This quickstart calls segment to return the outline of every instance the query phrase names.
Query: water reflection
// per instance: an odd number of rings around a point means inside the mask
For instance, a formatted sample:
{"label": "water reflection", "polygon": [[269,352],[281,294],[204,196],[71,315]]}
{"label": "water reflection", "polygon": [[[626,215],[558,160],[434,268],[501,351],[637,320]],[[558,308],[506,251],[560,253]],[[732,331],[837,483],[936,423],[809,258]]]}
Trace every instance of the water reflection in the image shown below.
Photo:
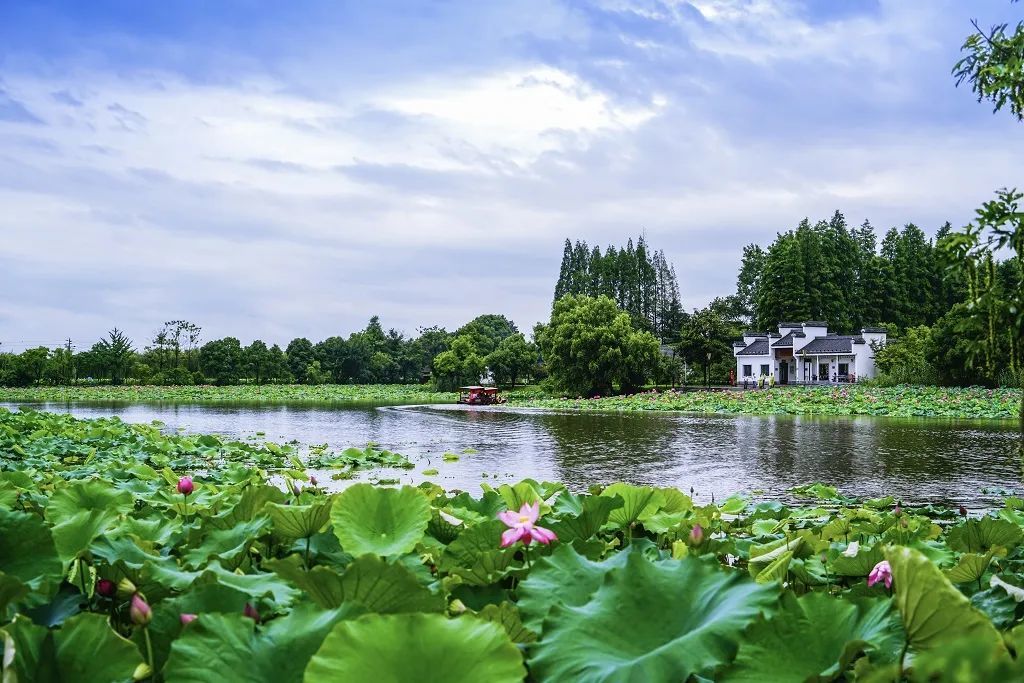
{"label": "water reflection", "polygon": [[[399,407],[217,404],[48,404],[38,407],[85,416],[116,414],[131,422],[163,421],[169,429],[219,433],[236,439],[262,432],[271,440],[330,445],[338,449],[374,442],[413,458],[417,469],[378,473],[412,484],[422,480],[421,470],[436,466],[440,474],[428,478],[449,487],[477,492],[482,481],[493,485],[526,477],[563,481],[576,490],[613,481],[695,488],[700,501],[753,490],[767,496],[781,496],[792,486],[819,480],[834,484],[850,494],[862,496],[893,495],[909,501],[945,501],[979,507],[999,499],[987,490],[1018,489],[1017,424],[876,418],[714,416],[650,413],[583,413],[480,409],[457,406],[409,406]],[[442,462],[444,452],[460,453],[459,462]]]}

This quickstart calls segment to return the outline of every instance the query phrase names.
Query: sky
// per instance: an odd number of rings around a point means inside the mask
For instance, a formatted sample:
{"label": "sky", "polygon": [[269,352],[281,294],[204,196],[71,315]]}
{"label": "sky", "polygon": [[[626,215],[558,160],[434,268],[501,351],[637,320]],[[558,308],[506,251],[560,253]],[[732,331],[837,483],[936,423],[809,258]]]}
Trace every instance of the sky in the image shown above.
{"label": "sky", "polygon": [[434,323],[453,329],[482,313],[505,313],[525,330],[547,318],[565,237],[616,246],[641,233],[674,264],[688,310],[733,291],[742,247],[839,210],[855,225],[868,218],[879,231],[913,222],[931,234],[946,220],[962,226],[996,188],[1023,184],[1024,136],[1008,114],[995,114],[949,75],[973,17],[983,25],[1020,19],[1023,9],[1004,0],[842,0],[642,0],[466,2],[185,0],[167,3],[0,0],[0,352],[70,340],[83,349],[117,325],[142,348],[164,320],[187,319],[202,325],[204,340],[228,336],[282,343],[300,335],[317,340],[362,329],[371,315],[408,334]]}

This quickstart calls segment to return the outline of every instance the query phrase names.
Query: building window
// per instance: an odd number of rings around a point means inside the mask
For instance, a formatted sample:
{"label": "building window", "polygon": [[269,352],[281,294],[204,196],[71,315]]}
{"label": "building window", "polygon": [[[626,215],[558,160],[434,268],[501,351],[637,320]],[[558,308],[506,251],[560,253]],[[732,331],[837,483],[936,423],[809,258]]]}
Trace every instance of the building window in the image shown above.
{"label": "building window", "polygon": [[838,363],[838,374],[841,376],[848,375],[849,367],[849,363]]}
{"label": "building window", "polygon": [[752,376],[752,365],[748,364],[742,365],[742,374],[744,377],[748,377]]}
{"label": "building window", "polygon": [[762,364],[760,367],[760,374],[766,376],[770,374],[769,368],[769,364]]}

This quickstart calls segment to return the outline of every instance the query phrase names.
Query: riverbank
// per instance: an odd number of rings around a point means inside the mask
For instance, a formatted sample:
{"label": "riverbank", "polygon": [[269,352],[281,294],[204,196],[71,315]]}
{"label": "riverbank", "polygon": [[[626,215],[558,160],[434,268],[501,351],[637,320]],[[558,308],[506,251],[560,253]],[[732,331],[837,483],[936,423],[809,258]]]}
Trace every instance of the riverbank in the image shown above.
{"label": "riverbank", "polygon": [[[880,387],[851,385],[814,387],[779,387],[769,390],[747,391],[654,391],[625,396],[569,399],[546,395],[537,387],[520,388],[505,392],[509,405],[515,407],[593,411],[676,411],[712,414],[876,416],[1011,420],[1019,417],[1020,389],[959,388],[914,386]],[[328,385],[142,386],[0,388],[0,402],[52,403],[101,402],[237,403],[302,404],[361,403],[383,405],[451,404],[457,401],[457,393],[432,391],[427,385]]]}
{"label": "riverbank", "polygon": [[534,408],[609,411],[678,411],[702,413],[764,415],[806,415],[920,417],[932,417],[962,419],[1018,419],[1021,394],[1019,389],[997,389],[900,386],[896,387],[875,387],[851,385],[839,387],[778,387],[770,390],[742,391],[647,392],[634,395],[584,399],[546,398],[528,398],[511,401],[516,406]]}
{"label": "riverbank", "polygon": [[14,388],[0,387],[0,402],[52,403],[85,402],[163,402],[186,403],[222,402],[245,403],[362,403],[384,405],[405,405],[455,403],[458,395],[451,392],[436,392],[423,385],[241,385],[219,386],[210,385],[180,386],[127,385],[113,386],[57,386]]}
{"label": "riverbank", "polygon": [[[913,642],[913,682],[970,658],[977,680],[1020,680],[1024,660],[1002,643],[1019,641],[1022,621],[1016,602],[1024,576],[1016,557],[1024,540],[1020,497],[979,518],[953,506],[899,504],[892,495],[854,501],[832,485],[814,484],[790,490],[798,505],[731,495],[707,502],[677,488],[613,484],[575,495],[562,484],[531,479],[488,486],[477,496],[428,483],[394,488],[361,483],[332,494],[284,444],[226,442],[213,435],[176,435],[110,418],[87,421],[50,413],[0,411],[0,529],[8,543],[0,552],[1,606],[7,618],[0,631],[6,640],[5,668],[24,680],[39,680],[41,648],[53,640],[57,654],[45,661],[61,680],[234,680],[244,671],[250,680],[415,680],[426,661],[453,681],[572,681],[598,668],[629,680],[799,680],[836,677],[894,681]],[[281,486],[265,470],[288,467]],[[949,617],[936,625],[919,617],[939,612]]]}

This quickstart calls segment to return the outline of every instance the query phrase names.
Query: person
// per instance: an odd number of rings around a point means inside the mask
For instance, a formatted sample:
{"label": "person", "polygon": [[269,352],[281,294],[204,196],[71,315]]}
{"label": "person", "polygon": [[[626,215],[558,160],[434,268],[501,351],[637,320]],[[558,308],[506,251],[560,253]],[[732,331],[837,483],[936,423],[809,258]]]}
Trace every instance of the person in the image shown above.
{"label": "person", "polygon": [[770,374],[768,380],[769,384],[769,388],[774,388],[775,382],[775,378],[774,374]]}
{"label": "person", "polygon": [[736,384],[735,375],[735,371],[734,369],[730,369],[729,374],[729,382],[730,386],[734,386]]}

